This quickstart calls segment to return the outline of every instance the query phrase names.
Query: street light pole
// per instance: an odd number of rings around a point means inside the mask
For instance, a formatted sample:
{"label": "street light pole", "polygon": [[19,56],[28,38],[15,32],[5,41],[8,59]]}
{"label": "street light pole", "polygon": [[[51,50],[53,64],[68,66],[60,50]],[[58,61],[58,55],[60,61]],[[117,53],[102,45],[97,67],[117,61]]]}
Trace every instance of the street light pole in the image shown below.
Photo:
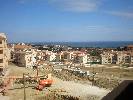
{"label": "street light pole", "polygon": [[93,76],[92,85],[94,85],[94,65],[93,68]]}
{"label": "street light pole", "polygon": [[23,73],[23,80],[24,92],[24,100],[26,100],[26,96],[25,85],[25,73]]}

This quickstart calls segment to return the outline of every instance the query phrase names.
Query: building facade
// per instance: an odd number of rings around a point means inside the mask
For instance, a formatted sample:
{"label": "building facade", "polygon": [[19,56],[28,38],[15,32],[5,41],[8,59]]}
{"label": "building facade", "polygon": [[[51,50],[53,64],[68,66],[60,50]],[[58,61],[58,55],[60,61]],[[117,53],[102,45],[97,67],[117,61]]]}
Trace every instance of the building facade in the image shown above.
{"label": "building facade", "polygon": [[131,64],[131,53],[127,52],[118,52],[117,57],[117,64]]}
{"label": "building facade", "polygon": [[104,64],[116,64],[117,58],[117,57],[116,53],[112,52],[105,52],[101,54],[101,63]]}
{"label": "building facade", "polygon": [[8,66],[8,53],[7,42],[7,38],[5,34],[4,33],[0,33],[0,75],[3,74],[3,73]]}
{"label": "building facade", "polygon": [[55,53],[51,53],[46,55],[47,57],[46,56],[47,59],[45,60],[52,62],[50,61],[55,61],[56,60],[56,56]]}
{"label": "building facade", "polygon": [[34,68],[32,67],[36,65],[36,52],[32,51],[25,51],[27,52],[21,51],[19,51],[15,53],[15,63],[19,66],[25,67],[28,68]]}

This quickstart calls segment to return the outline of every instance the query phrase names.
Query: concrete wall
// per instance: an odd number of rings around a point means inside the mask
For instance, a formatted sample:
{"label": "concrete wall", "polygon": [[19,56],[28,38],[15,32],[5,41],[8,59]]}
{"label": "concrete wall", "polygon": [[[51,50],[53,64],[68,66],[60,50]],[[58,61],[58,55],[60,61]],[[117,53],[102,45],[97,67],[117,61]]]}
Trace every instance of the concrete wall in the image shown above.
{"label": "concrete wall", "polygon": [[7,41],[6,35],[4,33],[0,33],[0,67],[3,71],[7,66],[8,68],[8,54]]}

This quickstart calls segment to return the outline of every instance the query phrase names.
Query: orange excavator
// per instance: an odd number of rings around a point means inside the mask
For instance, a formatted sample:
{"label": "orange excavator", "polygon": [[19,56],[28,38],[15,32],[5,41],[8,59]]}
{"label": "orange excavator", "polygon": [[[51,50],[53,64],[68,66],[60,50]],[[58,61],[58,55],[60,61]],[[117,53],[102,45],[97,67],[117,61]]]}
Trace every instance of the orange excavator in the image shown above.
{"label": "orange excavator", "polygon": [[[12,86],[14,80],[19,79],[24,79],[22,77],[10,76],[5,78],[4,79],[3,84],[0,85],[0,93],[3,93],[1,94],[6,95],[8,92],[9,87],[11,87],[11,84]],[[50,73],[49,75],[48,73],[47,77],[40,77],[38,76],[39,79],[38,84],[36,87],[37,90],[41,91],[46,87],[48,87],[52,85],[53,81]],[[33,78],[37,78],[35,77],[30,77]],[[27,76],[27,78],[28,78],[28,77]]]}
{"label": "orange excavator", "polygon": [[39,79],[39,83],[37,87],[36,88],[36,89],[41,91],[46,87],[48,87],[52,85],[53,81],[51,75],[52,74],[48,74],[48,77],[46,78],[41,78]]}

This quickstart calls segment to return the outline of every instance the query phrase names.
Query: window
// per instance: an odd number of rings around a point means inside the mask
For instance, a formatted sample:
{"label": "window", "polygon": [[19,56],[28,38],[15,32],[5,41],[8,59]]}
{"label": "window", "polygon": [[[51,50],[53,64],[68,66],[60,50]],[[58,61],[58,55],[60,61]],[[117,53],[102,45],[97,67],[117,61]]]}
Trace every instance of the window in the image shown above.
{"label": "window", "polygon": [[0,63],[3,63],[3,59],[0,59]]}
{"label": "window", "polygon": [[0,40],[0,44],[2,44],[2,40]]}
{"label": "window", "polygon": [[3,54],[3,50],[0,50],[0,54]]}

